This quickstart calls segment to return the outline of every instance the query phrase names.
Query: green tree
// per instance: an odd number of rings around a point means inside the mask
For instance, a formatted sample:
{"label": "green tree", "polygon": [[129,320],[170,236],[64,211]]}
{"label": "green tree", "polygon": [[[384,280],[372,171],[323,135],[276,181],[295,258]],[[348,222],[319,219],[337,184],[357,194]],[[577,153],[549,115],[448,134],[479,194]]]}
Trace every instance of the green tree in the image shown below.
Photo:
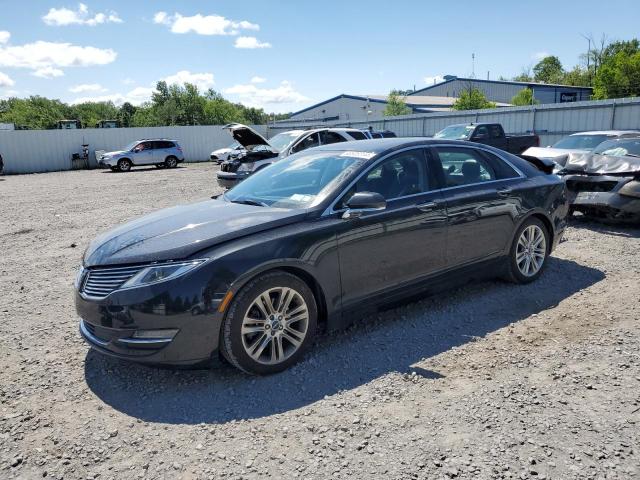
{"label": "green tree", "polygon": [[563,67],[557,56],[547,56],[541,60],[533,67],[534,79],[536,82],[549,83],[560,83],[562,77],[564,72]]}
{"label": "green tree", "polygon": [[72,107],[71,118],[80,120],[84,128],[94,128],[100,120],[108,120],[117,119],[118,113],[117,107],[110,101],[106,102],[88,102],[77,104]]}
{"label": "green tree", "polygon": [[453,110],[472,110],[496,108],[496,103],[489,101],[481,90],[472,87],[461,91],[459,96],[452,106]]}
{"label": "green tree", "polygon": [[598,99],[615,98],[640,95],[640,51],[630,55],[623,51],[619,51],[614,56],[609,58],[604,61],[596,73],[594,80],[594,98]]}
{"label": "green tree", "polygon": [[60,101],[38,96],[33,96],[24,99],[12,98],[2,101],[0,109],[0,122],[5,123],[13,123],[20,126],[25,126],[31,129],[47,129],[54,128],[59,120],[73,118],[73,113],[72,108]]}
{"label": "green tree", "polygon": [[395,116],[406,115],[411,113],[411,109],[406,105],[403,98],[395,91],[391,91],[387,99],[387,104],[383,112],[383,116]]}
{"label": "green tree", "polygon": [[534,98],[534,93],[532,89],[528,88],[524,88],[518,92],[515,96],[513,96],[510,103],[516,106],[525,106],[530,105],[539,104],[540,102]]}
{"label": "green tree", "polygon": [[136,112],[137,108],[129,102],[124,102],[120,108],[118,114],[118,118],[123,128],[124,127],[131,127],[132,125],[133,118]]}

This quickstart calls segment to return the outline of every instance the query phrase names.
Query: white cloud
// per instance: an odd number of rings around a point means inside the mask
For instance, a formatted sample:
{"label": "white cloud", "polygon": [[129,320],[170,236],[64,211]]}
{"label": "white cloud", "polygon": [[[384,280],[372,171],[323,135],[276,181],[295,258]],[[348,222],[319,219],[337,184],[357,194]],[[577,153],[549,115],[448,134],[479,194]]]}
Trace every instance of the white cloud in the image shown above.
{"label": "white cloud", "polygon": [[13,97],[17,97],[22,93],[17,90],[5,90],[4,92],[0,93],[0,100],[8,99]]}
{"label": "white cloud", "polygon": [[423,78],[425,84],[430,85],[444,81],[444,79],[442,75],[436,75],[432,76],[427,76]]}
{"label": "white cloud", "polygon": [[177,84],[182,85],[185,83],[195,84],[200,90],[206,90],[210,88],[215,84],[213,73],[192,73],[186,70],[182,70],[173,75],[163,78],[169,84]]}
{"label": "white cloud", "polygon": [[539,61],[549,56],[551,56],[551,54],[545,51],[540,51],[542,52],[537,52],[531,55],[531,58],[534,60]]}
{"label": "white cloud", "polygon": [[11,35],[10,32],[6,31],[0,31],[0,44],[4,44],[8,42],[10,38]]}
{"label": "white cloud", "polygon": [[172,33],[183,34],[191,32],[202,35],[238,35],[241,30],[259,30],[259,25],[246,21],[234,21],[218,15],[206,15],[198,14],[191,16],[184,16],[178,13],[170,15],[163,11],[160,11],[155,14],[153,19],[154,23],[169,26]]}
{"label": "white cloud", "polygon": [[267,79],[263,77],[257,76],[255,76],[251,78],[250,82],[254,84],[257,84],[266,82]]}
{"label": "white cloud", "polygon": [[1,72],[0,73],[0,87],[10,87],[14,85],[15,83],[13,79],[12,79],[7,75]]}
{"label": "white cloud", "polygon": [[255,37],[248,37],[243,36],[236,38],[234,46],[235,48],[244,49],[252,49],[271,48],[271,44],[267,42],[261,42]]}
{"label": "white cloud", "polygon": [[111,49],[104,49],[88,46],[80,46],[67,43],[38,41],[22,45],[0,45],[0,66],[16,68],[24,68],[34,70],[34,75],[46,78],[64,75],[61,69],[67,67],[84,67],[109,64],[116,59],[117,53]]}
{"label": "white cloud", "polygon": [[124,84],[127,85],[131,85],[136,83],[137,82],[133,79],[128,77],[122,80],[123,85]]}
{"label": "white cloud", "polygon": [[73,93],[94,92],[104,92],[108,90],[101,85],[96,83],[97,84],[82,84],[76,85],[70,88],[69,87],[69,91]]}
{"label": "white cloud", "polygon": [[71,10],[65,7],[59,8],[51,8],[46,15],[41,18],[47,25],[54,26],[82,25],[93,26],[106,23],[122,23],[122,20],[116,12],[111,11],[98,13],[94,14],[90,13],[86,4],[80,3],[77,10]]}
{"label": "white cloud", "polygon": [[38,77],[48,79],[64,76],[64,72],[61,70],[50,66],[46,66],[38,69],[33,72],[32,75]]}
{"label": "white cloud", "polygon": [[225,89],[223,93],[237,95],[241,102],[247,106],[256,107],[263,107],[270,104],[283,104],[300,103],[310,100],[294,89],[291,83],[287,81],[283,81],[277,88],[260,88],[253,84],[241,84]]}

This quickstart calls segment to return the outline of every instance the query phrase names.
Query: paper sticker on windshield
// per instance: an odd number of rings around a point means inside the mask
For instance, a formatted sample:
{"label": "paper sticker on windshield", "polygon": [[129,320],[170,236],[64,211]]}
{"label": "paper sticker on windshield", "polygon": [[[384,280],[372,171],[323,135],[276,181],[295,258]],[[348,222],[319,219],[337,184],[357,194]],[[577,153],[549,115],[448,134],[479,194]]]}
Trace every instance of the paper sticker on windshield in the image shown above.
{"label": "paper sticker on windshield", "polygon": [[346,151],[339,155],[342,157],[350,157],[366,159],[366,160],[370,159],[374,156],[377,155],[373,152],[351,151]]}

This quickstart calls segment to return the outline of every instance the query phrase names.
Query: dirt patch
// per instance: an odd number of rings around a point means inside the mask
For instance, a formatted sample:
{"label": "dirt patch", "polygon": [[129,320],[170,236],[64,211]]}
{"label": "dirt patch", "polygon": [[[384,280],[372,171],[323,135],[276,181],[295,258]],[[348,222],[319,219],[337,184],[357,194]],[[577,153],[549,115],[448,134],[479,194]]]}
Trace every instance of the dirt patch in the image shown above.
{"label": "dirt patch", "polygon": [[170,205],[204,199],[218,192],[213,164],[198,164],[174,170],[147,170],[124,174],[83,171],[5,177],[0,205],[2,245],[0,284],[0,478],[204,478],[482,478],[628,478],[640,476],[637,447],[640,443],[640,229],[582,223],[570,228],[539,281],[522,287],[495,281],[460,288],[386,311],[345,331],[320,337],[302,363],[276,377],[250,378],[227,366],[214,371],[187,371],[150,368],[114,360],[89,351],[78,335],[71,285],[84,248],[96,234],[133,217]]}

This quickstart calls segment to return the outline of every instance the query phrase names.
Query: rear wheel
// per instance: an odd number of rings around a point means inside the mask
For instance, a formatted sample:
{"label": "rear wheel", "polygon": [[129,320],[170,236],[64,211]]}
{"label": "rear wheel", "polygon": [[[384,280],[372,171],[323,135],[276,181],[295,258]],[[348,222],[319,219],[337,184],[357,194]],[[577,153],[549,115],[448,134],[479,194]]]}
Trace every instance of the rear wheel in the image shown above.
{"label": "rear wheel", "polygon": [[131,161],[127,159],[121,159],[120,161],[119,159],[117,166],[119,171],[123,172],[127,172],[131,170],[132,165]]}
{"label": "rear wheel", "polygon": [[177,158],[174,156],[170,156],[168,157],[167,157],[164,163],[165,167],[168,168],[176,168],[177,166]]}
{"label": "rear wheel", "polygon": [[257,277],[240,290],[231,305],[223,323],[221,345],[223,354],[231,364],[248,373],[261,375],[274,373],[284,370],[298,361],[315,334],[317,322],[317,309],[314,295],[306,283],[296,276],[280,271],[275,271]]}
{"label": "rear wheel", "polygon": [[548,230],[541,220],[534,218],[530,218],[523,223],[516,233],[509,257],[508,271],[507,278],[516,283],[528,283],[538,278],[542,272],[546,263],[550,248],[550,239]]}

